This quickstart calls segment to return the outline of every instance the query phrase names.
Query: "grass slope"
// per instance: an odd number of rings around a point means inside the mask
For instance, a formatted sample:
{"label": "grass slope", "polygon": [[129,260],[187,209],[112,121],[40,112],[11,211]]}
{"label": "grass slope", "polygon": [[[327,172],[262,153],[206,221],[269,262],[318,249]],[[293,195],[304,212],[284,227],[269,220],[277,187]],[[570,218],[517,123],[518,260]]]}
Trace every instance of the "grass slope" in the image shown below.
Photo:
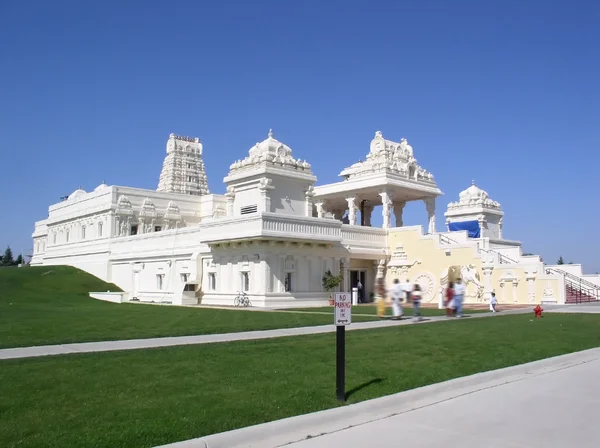
{"label": "grass slope", "polygon": [[[149,447],[338,406],[335,397],[335,334],[327,334],[257,341],[96,354],[0,361],[0,446],[89,447]],[[571,315],[549,314],[542,319],[533,320],[527,315],[457,320],[440,323],[351,332],[347,334],[347,386],[350,404],[356,402],[483,371],[491,370],[594,347],[600,345],[600,315]]]}
{"label": "grass slope", "polygon": [[[329,315],[319,315],[192,308],[133,304],[114,304],[93,299],[88,296],[89,291],[119,291],[115,285],[106,283],[83,271],[67,266],[0,268],[0,348],[107,340],[223,333],[330,324],[334,321]],[[374,319],[367,317],[356,317],[356,321],[366,321]]]}

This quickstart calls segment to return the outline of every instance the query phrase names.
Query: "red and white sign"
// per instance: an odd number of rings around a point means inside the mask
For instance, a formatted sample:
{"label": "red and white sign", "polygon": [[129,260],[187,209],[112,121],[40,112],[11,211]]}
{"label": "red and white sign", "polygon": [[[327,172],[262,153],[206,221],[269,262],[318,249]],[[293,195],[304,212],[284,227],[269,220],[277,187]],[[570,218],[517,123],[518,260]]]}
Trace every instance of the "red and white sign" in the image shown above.
{"label": "red and white sign", "polygon": [[335,315],[334,322],[336,326],[345,326],[351,324],[351,318],[352,298],[351,293],[335,293],[334,298],[334,304]]}

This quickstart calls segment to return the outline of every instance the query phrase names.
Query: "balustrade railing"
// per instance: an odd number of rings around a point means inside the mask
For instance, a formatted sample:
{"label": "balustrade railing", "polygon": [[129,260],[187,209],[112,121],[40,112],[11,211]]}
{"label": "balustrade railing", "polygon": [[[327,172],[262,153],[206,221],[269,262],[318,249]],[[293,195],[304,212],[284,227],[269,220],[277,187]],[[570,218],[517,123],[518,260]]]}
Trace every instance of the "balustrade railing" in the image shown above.
{"label": "balustrade railing", "polygon": [[546,267],[546,273],[549,274],[553,273],[564,276],[565,281],[566,291],[568,295],[567,300],[572,303],[573,302],[578,303],[596,301],[600,301],[600,286],[560,269]]}

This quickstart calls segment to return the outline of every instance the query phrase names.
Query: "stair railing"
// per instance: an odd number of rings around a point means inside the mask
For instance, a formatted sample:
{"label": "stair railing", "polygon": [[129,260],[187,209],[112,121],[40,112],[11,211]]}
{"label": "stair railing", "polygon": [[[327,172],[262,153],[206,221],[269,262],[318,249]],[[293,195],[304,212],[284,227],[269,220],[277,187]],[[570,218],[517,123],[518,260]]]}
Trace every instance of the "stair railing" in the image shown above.
{"label": "stair railing", "polygon": [[597,301],[600,300],[600,286],[599,286],[580,277],[560,269],[546,267],[546,274],[554,273],[562,276],[565,278],[565,284],[567,288],[571,288],[571,292],[575,297],[576,303],[580,303],[584,301],[588,302],[592,299]]}

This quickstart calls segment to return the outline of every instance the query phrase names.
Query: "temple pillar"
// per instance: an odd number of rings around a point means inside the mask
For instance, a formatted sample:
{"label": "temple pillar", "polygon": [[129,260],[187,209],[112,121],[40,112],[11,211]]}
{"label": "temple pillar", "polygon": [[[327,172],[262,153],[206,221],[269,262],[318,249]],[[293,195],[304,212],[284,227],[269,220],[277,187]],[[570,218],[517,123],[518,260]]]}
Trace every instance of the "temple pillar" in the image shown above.
{"label": "temple pillar", "polygon": [[424,200],[426,207],[428,215],[428,234],[432,234],[436,232],[435,217],[435,198],[428,198]]}
{"label": "temple pillar", "polygon": [[268,192],[274,188],[271,184],[271,179],[263,178],[260,182],[259,187],[259,191],[261,195],[261,212],[271,212],[271,198]]}
{"label": "temple pillar", "polygon": [[393,207],[392,205],[392,201],[388,192],[383,191],[379,193],[382,200],[383,210],[382,215],[383,213],[383,228],[391,228],[391,215]]}
{"label": "temple pillar", "polygon": [[348,216],[350,226],[351,225],[356,225],[357,217],[357,211],[358,209],[356,203],[357,201],[355,196],[350,196],[352,197],[346,197],[346,200],[348,204],[348,212],[349,210]]}
{"label": "temple pillar", "polygon": [[486,219],[484,215],[479,215],[478,218],[478,223],[480,231],[480,237],[484,237],[483,232],[486,222]]}
{"label": "temple pillar", "polygon": [[305,191],[305,216],[310,217],[314,216],[313,215],[313,203],[315,194],[314,192],[314,188],[315,187],[311,186]]}
{"label": "temple pillar", "polygon": [[503,224],[503,217],[501,217],[498,224],[498,239],[502,240],[503,238],[502,228]]}
{"label": "temple pillar", "polygon": [[234,203],[235,195],[234,188],[232,187],[228,187],[225,196],[227,204],[227,216],[230,217],[234,215]]}
{"label": "temple pillar", "polygon": [[395,223],[395,227],[402,227],[403,225],[403,210],[406,204],[406,202],[402,201],[400,202],[394,202],[393,207],[394,207]]}
{"label": "temple pillar", "polygon": [[341,271],[343,279],[341,285],[341,292],[350,292],[350,277],[349,273],[350,267],[350,257],[345,257],[340,260]]}
{"label": "temple pillar", "polygon": [[321,201],[316,201],[315,204],[317,212],[317,217],[319,218],[323,218],[325,213],[324,207],[324,203]]}

